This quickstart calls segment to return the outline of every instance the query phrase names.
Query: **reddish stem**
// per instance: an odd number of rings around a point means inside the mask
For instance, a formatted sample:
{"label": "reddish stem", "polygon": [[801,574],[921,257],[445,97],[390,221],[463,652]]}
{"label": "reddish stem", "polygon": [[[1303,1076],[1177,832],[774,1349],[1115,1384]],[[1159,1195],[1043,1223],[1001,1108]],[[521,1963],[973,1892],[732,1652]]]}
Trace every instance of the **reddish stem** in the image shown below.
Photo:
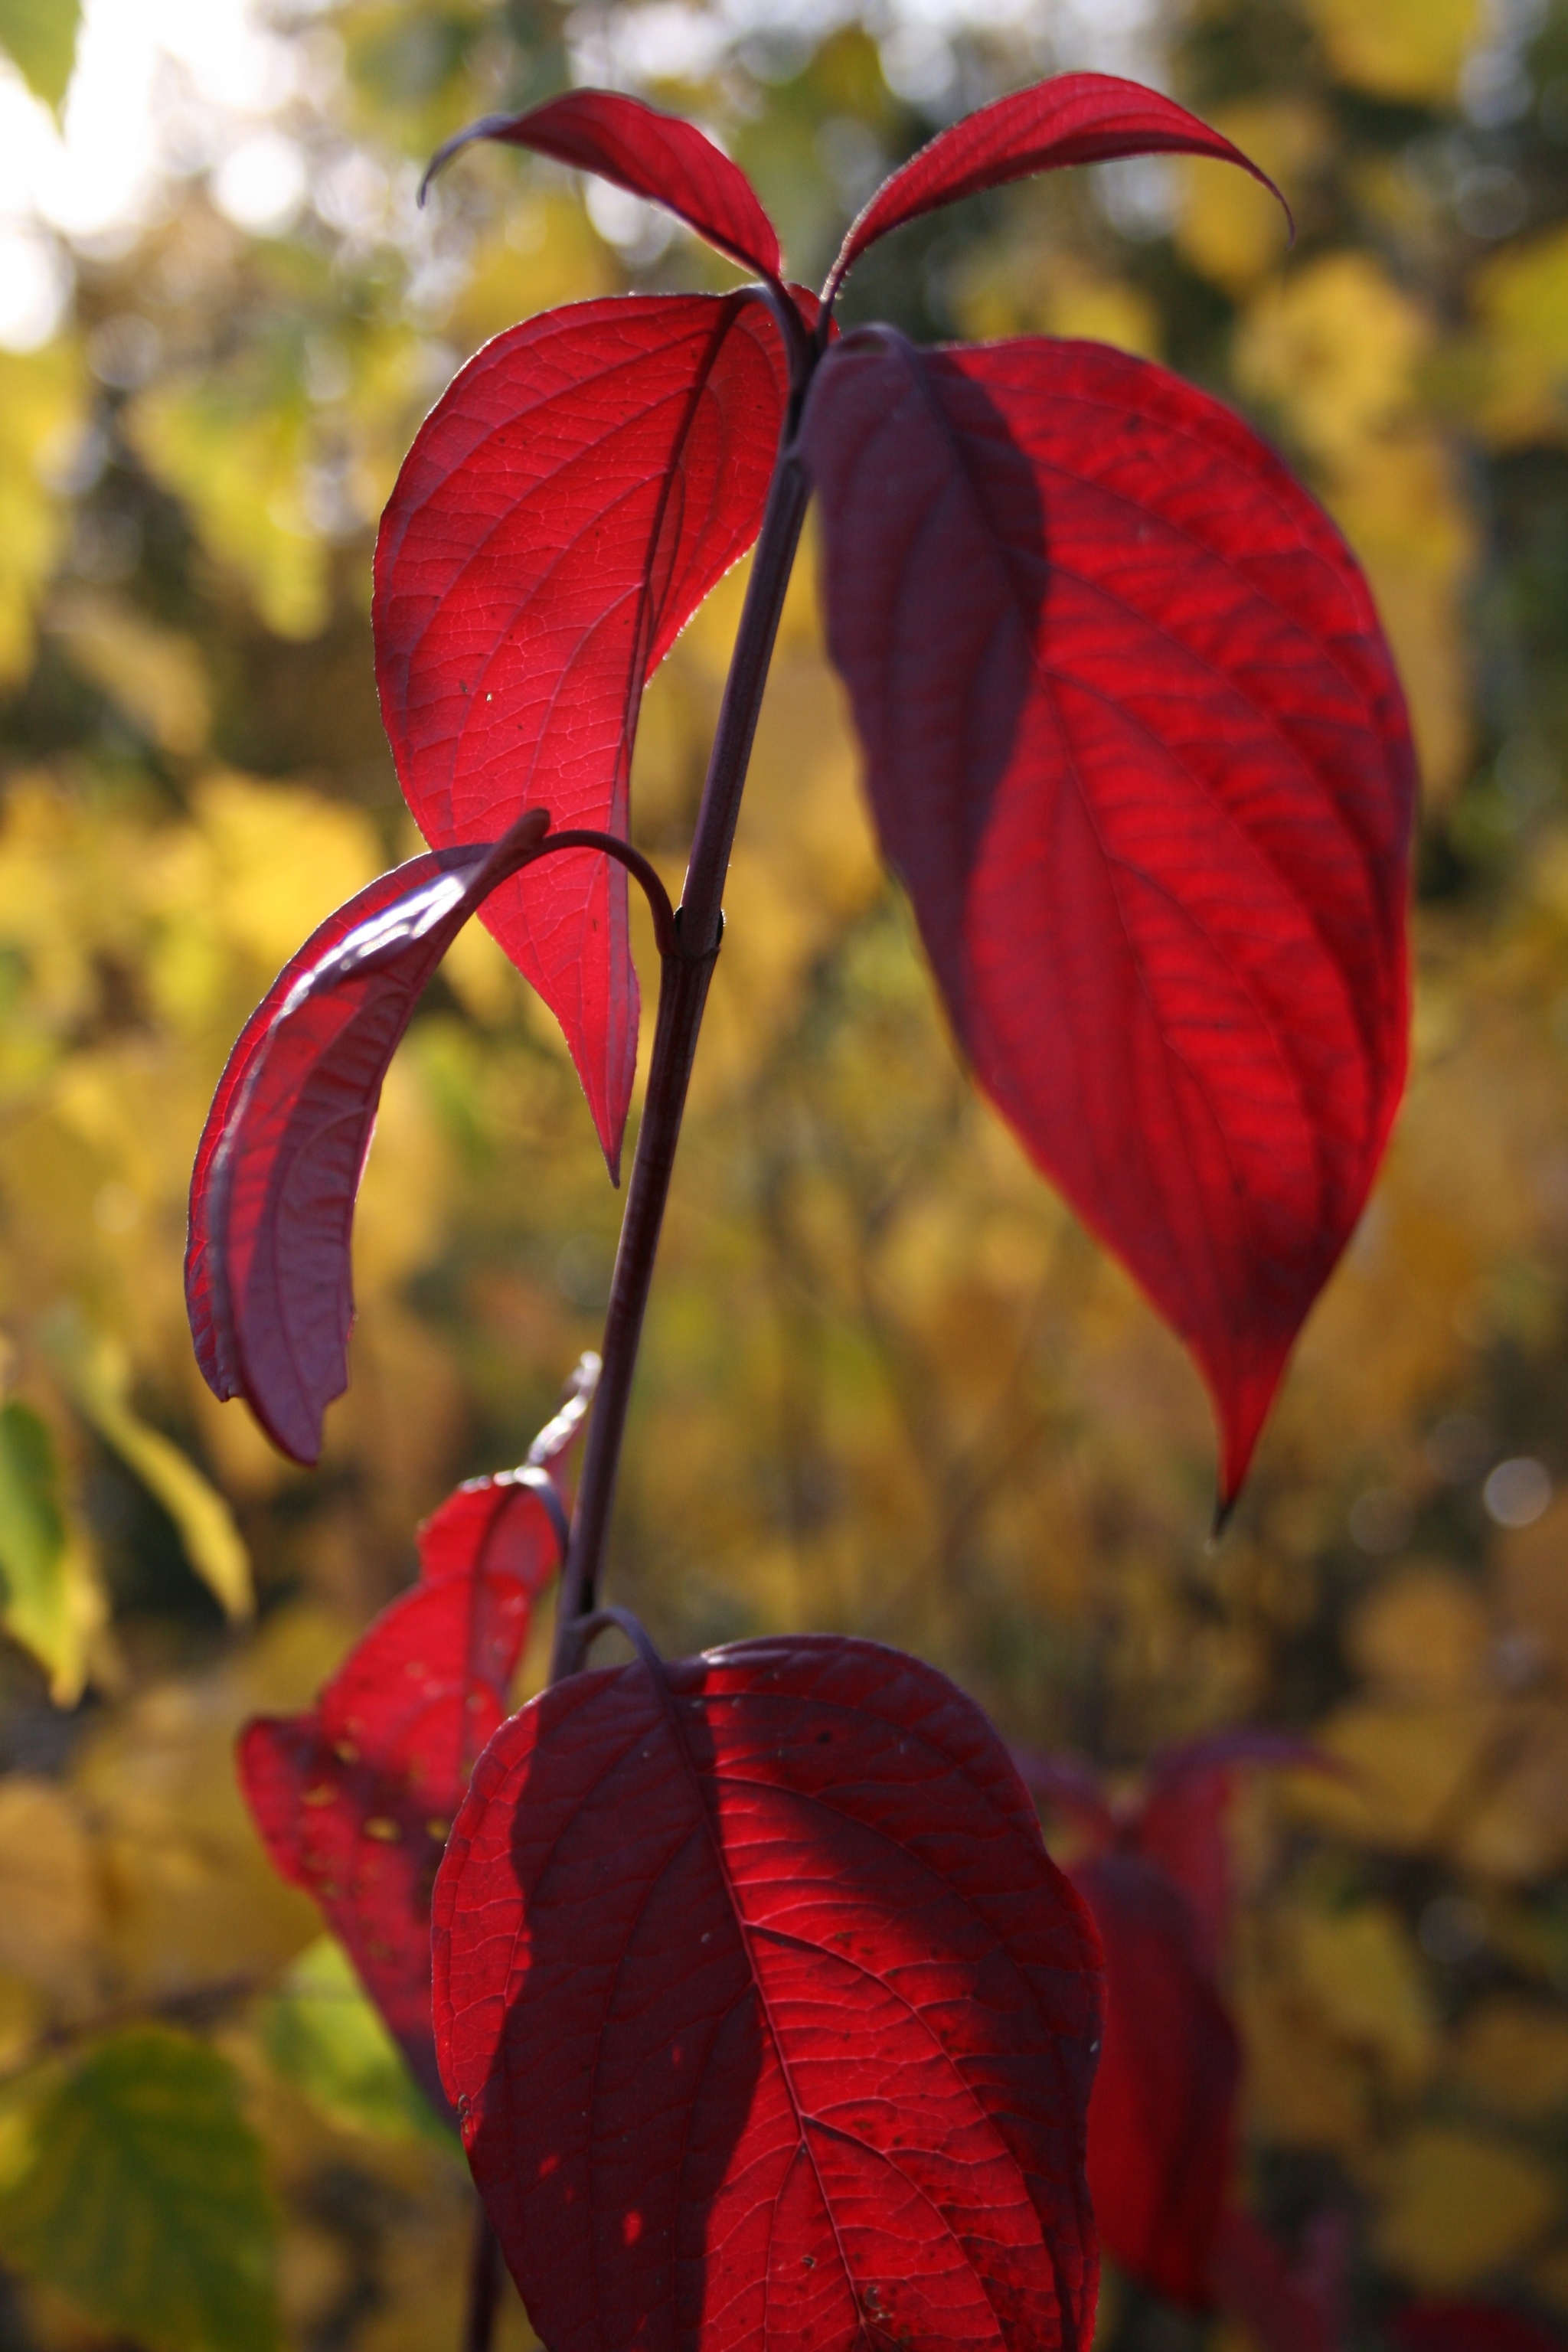
{"label": "reddish stem", "polygon": [[722,928],[721,895],[763,689],[809,492],[805,473],[785,441],[770,490],[715,736],[671,952],[664,955],[651,1066],[606,1315],[601,1378],[592,1414],[569,1553],[562,1579],[552,1680],[573,1670],[577,1645],[573,1621],[594,1611],[636,1361],[699,1031]]}

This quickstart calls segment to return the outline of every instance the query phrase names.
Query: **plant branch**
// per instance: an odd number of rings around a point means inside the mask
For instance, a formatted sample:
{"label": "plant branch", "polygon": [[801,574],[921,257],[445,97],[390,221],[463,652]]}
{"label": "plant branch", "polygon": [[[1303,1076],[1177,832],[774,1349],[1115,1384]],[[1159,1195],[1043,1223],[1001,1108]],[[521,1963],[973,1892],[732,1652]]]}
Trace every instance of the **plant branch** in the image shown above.
{"label": "plant branch", "polygon": [[651,1066],[606,1315],[601,1378],[590,1424],[572,1537],[560,1591],[552,1681],[572,1671],[578,1647],[573,1622],[595,1609],[633,1376],[700,1027],[722,930],[721,898],[757,719],[808,495],[807,478],[786,440],[771,487],[724,694],[693,841],[681,908],[674,922],[674,952],[664,954]]}
{"label": "plant branch", "polygon": [[463,2337],[463,2352],[489,2352],[501,2284],[501,2250],[485,2210],[477,2196],[470,2247]]}

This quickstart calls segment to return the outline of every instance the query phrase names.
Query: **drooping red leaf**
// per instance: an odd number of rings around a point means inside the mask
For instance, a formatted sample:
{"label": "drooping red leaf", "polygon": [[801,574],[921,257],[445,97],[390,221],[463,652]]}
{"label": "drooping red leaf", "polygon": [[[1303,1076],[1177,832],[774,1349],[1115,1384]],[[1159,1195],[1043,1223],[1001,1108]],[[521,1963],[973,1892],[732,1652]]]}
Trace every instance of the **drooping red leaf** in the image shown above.
{"label": "drooping red leaf", "polygon": [[1179,152],[1215,158],[1236,163],[1285,202],[1271,180],[1229,141],[1162,94],[1128,79],[1087,72],[1062,74],[997,100],[943,130],[883,183],[851,226],[824,292],[828,299],[866,247],[903,223],[976,192],[1050,170],[1136,155]]}
{"label": "drooping red leaf", "polygon": [[1293,2273],[1279,2244],[1248,2213],[1234,2206],[1224,2214],[1211,2255],[1209,2276],[1214,2295],[1226,2311],[1242,2321],[1261,2352],[1339,2352],[1339,2338],[1314,2298]]}
{"label": "drooping red leaf", "polygon": [[1561,2336],[1539,2321],[1500,2305],[1474,2301],[1445,2301],[1433,2299],[1409,2304],[1393,2318],[1389,2337],[1399,2352],[1561,2352]]}
{"label": "drooping red leaf", "polygon": [[776,232],[744,173],[698,126],[619,92],[584,88],[558,96],[522,114],[486,116],[445,142],[431,162],[424,185],[459,151],[477,141],[495,141],[529,149],[572,167],[597,174],[647,201],[661,205],[742,267],[777,282],[783,265]]}
{"label": "drooping red leaf", "polygon": [[1162,1868],[1189,1900],[1208,1964],[1217,1969],[1224,1950],[1231,1911],[1232,1873],[1226,1823],[1237,1770],[1248,1769],[1333,1770],[1337,1769],[1324,1750],[1295,1734],[1246,1726],[1216,1733],[1163,1751],[1151,1765],[1145,1795],[1126,1833],[1132,1849]]}
{"label": "drooping red leaf", "polygon": [[985,1719],[945,1679],[910,1659],[861,1641],[804,1637],[752,1642],[661,1668],[654,1662],[572,1676],[511,1718],[481,1758],[437,1881],[434,1918],[437,2044],[477,2181],[540,2336],[557,2352],[848,2348],[1083,2347],[1093,2326],[1095,2260],[1082,2177],[1082,2122],[1100,2023],[1095,1946],[1084,1912],[1047,1857],[1026,1791]]}
{"label": "drooping red leaf", "polygon": [[527,1636],[531,1601],[553,1574],[561,1554],[561,1507],[545,1471],[527,1470],[474,1482],[456,1493],[420,1531],[423,1580],[374,1620],[310,1713],[251,1720],[240,1737],[237,1765],[246,1799],[278,1870],[312,1894],[438,2112],[447,2113],[431,2033],[429,1907],[437,1864],[477,1757],[507,1712],[508,1685]]}
{"label": "drooping red leaf", "polygon": [[1229,2187],[1240,2054],[1236,2031],[1212,1980],[1186,1901],[1157,1868],[1131,1854],[1112,1853],[1086,1859],[1070,1873],[1099,1926],[1107,1976],[1104,2042],[1089,2108],[1088,2169],[1100,2244],[1121,2268],[1152,2292],[1188,2310],[1207,2310],[1215,2301],[1209,2271]]}
{"label": "drooping red leaf", "polygon": [[[405,798],[426,839],[438,848],[495,836],[529,801],[546,797],[559,829],[587,825],[626,836],[632,742],[643,684],[710,589],[751,544],[760,524],[784,405],[788,372],[778,324],[760,298],[741,294],[614,298],[545,313],[496,338],[460,372],[424,424],[404,465],[378,534],[373,612],[381,707]],[[635,1067],[639,997],[628,944],[626,873],[586,850],[554,857],[495,894],[483,920],[562,1021],[606,1156],[616,1172]]]}
{"label": "drooping red leaf", "polygon": [[1089,1224],[1113,1248],[1196,1356],[1224,1431],[1222,1497],[1235,1496],[1297,1330],[1358,1219],[1403,1087],[1407,1027],[1405,908],[1415,765],[1402,695],[1363,577],[1332,524],[1238,417],[1160,368],[1097,345],[1035,340],[925,352],[880,329],[847,335],[817,368],[803,431],[823,510],[829,645],[852,694],[883,850],[906,882],[952,1023],[980,1083]]}
{"label": "drooping red leaf", "polygon": [[378,878],[322,924],[281,972],[234,1045],[207,1118],[193,1172],[185,1273],[188,1311],[201,1370],[221,1399],[242,1393],[277,1445],[307,1465],[320,1455],[322,1412],[347,1383],[346,1347],[353,1312],[350,1247],[353,1211],[386,1068],[424,988],[457,931],[493,884],[536,847],[550,821],[545,810],[521,816],[503,842],[425,855]]}

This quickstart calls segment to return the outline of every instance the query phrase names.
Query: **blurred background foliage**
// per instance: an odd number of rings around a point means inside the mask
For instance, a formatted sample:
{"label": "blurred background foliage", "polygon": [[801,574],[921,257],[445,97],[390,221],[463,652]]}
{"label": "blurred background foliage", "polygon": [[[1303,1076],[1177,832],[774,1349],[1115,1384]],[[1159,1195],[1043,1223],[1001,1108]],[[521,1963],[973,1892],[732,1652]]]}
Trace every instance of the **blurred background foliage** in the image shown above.
{"label": "blurred background foliage", "polygon": [[[471,154],[416,209],[423,162],[465,120],[584,79],[630,86],[709,123],[752,173],[808,280],[879,174],[963,108],[1063,64],[1155,79],[1237,138],[1288,189],[1297,242],[1253,185],[1206,163],[1121,164],[971,202],[878,247],[846,302],[922,335],[1086,334],[1163,360],[1247,409],[1324,497],[1368,567],[1409,688],[1424,763],[1415,1075],[1384,1179],[1306,1337],[1235,1526],[1206,1547],[1214,1451],[1204,1399],[1180,1352],[970,1094],[933,1005],[905,907],[879,877],[803,562],[764,711],[623,1475],[612,1583],[671,1650],[803,1624],[893,1638],[952,1671],[1015,1738],[1076,1748],[1131,1779],[1159,1743],[1240,1719],[1311,1731],[1346,1770],[1251,1790],[1236,1822],[1244,1895],[1230,1966],[1248,2053],[1243,2194],[1293,2246],[1331,2216],[1348,2251],[1350,2341],[1371,2347],[1408,2295],[1468,2292],[1568,2322],[1568,4],[1549,0],[31,0],[0,1],[0,2336],[28,2352],[137,2344],[175,2352],[422,2352],[455,2342],[470,2192],[302,1899],[272,1880],[233,1787],[231,1736],[253,1708],[298,1705],[413,1567],[412,1528],[459,1476],[518,1460],[603,1311],[619,1210],[552,1024],[479,931],[454,952],[390,1076],[359,1222],[353,1378],[317,1475],[296,1473],[199,1382],[180,1297],[184,1191],[198,1127],[231,1037],[279,964],[331,907],[414,843],[376,717],[367,613],[372,531],[416,423],[468,352],[521,315],[590,293],[731,283],[726,266],[628,198],[506,152]],[[680,641],[647,698],[634,785],[635,834],[677,887],[742,583],[732,575]],[[1194,2346],[1205,2333],[1109,2282],[1102,2346]]]}

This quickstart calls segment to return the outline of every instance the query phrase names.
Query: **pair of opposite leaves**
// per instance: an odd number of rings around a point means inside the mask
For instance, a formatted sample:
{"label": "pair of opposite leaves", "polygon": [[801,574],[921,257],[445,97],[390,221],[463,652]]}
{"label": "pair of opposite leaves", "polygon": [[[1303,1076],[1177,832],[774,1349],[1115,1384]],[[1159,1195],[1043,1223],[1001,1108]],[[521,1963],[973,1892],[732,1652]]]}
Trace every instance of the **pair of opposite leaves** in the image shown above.
{"label": "pair of opposite leaves", "polygon": [[642,686],[708,591],[756,538],[777,463],[803,467],[820,501],[829,650],[849,689],[884,854],[906,883],[952,1025],[983,1088],[1195,1353],[1223,1427],[1222,1499],[1235,1496],[1293,1339],[1363,1207],[1403,1087],[1408,1020],[1405,919],[1415,771],[1403,699],[1363,579],[1333,526],[1250,431],[1218,404],[1150,363],[1091,344],[1039,339],[922,351],[881,326],[830,339],[832,300],[864,248],[920,212],[1030,173],[1119,155],[1181,151],[1254,167],[1227,142],[1158,94],[1108,77],[1069,74],[1000,100],[944,132],[888,181],[854,225],[819,299],[781,283],[778,241],[745,177],[696,128],[607,92],[581,91],[467,131],[536,149],[662,204],[763,281],[727,296],[620,297],[546,313],[499,336],[459,373],[419,432],[381,524],[373,604],[381,703],[404,791],[433,851],[362,894],[306,944],[246,1030],[213,1107],[194,1185],[189,1290],[202,1367],[221,1395],[244,1391],[286,1451],[314,1460],[324,1406],[346,1381],[349,1219],[384,1065],[451,930],[475,908],[562,1020],[611,1167],[617,1166],[638,1034],[624,869],[592,851],[516,842],[518,821],[626,835],[631,750]]}
{"label": "pair of opposite leaves", "polygon": [[506,1720],[506,1695],[536,1599],[559,1561],[564,1518],[555,1475],[572,1428],[555,1423],[521,1471],[462,1487],[421,1530],[421,1580],[374,1622],[307,1716],[256,1720],[241,1735],[241,1783],[278,1867],[314,1894],[439,2113],[457,2113],[478,2187],[540,2336],[556,2352],[753,2352],[763,2344],[841,2352],[855,2345],[1079,2350],[1091,2335],[1098,2260],[1084,2169],[1084,2118],[1100,2038],[1100,1959],[1088,1914],[1049,1860],[1020,1777],[980,1712],[940,1675],[875,1643],[816,1637],[746,1643],[668,1666],[647,1649],[626,1667],[574,1674]]}

